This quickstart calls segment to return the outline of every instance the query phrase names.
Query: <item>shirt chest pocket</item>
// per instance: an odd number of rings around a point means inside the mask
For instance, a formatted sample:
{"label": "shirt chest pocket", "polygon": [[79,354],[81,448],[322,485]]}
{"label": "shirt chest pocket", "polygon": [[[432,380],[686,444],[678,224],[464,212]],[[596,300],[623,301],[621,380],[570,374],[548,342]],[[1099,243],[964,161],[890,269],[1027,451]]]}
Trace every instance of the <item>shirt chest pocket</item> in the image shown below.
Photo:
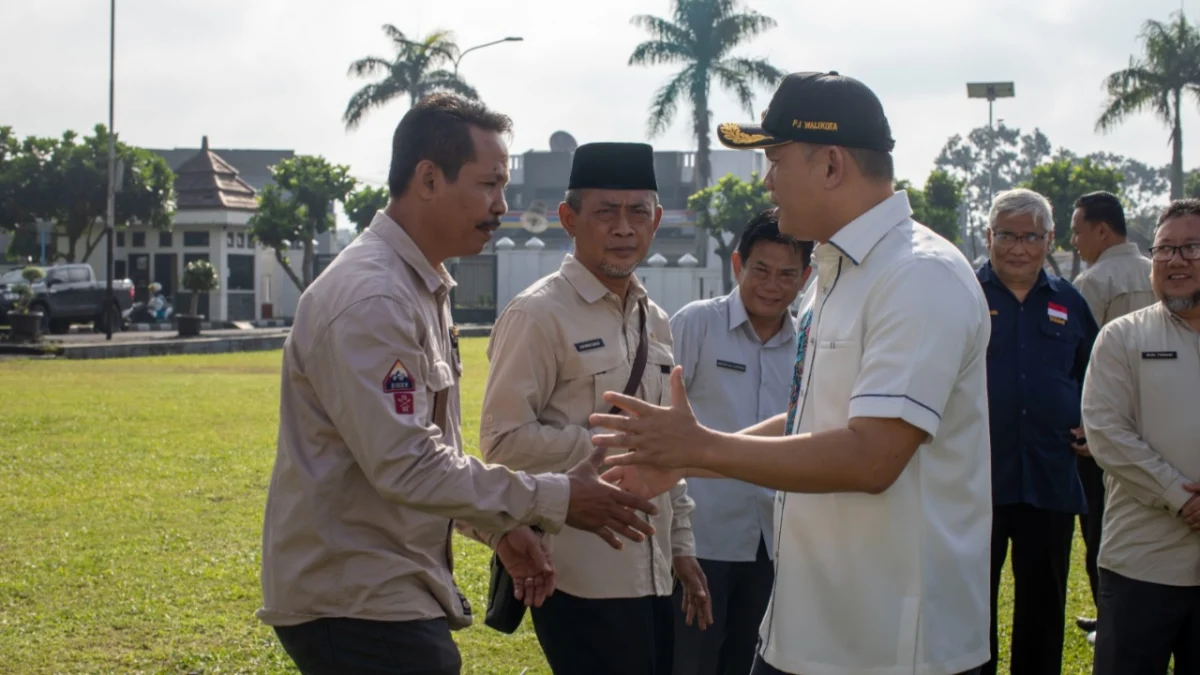
{"label": "shirt chest pocket", "polygon": [[849,414],[849,404],[859,377],[862,355],[862,345],[860,341],[844,340],[818,340],[811,345],[804,366],[808,380],[804,395],[807,407],[813,411],[815,426],[808,427],[819,430],[845,424]]}
{"label": "shirt chest pocket", "polygon": [[604,391],[621,391],[629,375],[631,367],[619,349],[609,348],[573,354],[563,366],[559,376],[561,381],[559,386],[566,389],[566,396],[554,398],[564,401],[565,413],[571,423],[587,426],[587,417],[594,413],[607,413],[611,406],[603,401]]}
{"label": "shirt chest pocket", "polygon": [[1055,324],[1047,320],[1040,325],[1038,346],[1044,365],[1055,374],[1069,374],[1074,367],[1075,355],[1079,342],[1081,338],[1067,326]]}

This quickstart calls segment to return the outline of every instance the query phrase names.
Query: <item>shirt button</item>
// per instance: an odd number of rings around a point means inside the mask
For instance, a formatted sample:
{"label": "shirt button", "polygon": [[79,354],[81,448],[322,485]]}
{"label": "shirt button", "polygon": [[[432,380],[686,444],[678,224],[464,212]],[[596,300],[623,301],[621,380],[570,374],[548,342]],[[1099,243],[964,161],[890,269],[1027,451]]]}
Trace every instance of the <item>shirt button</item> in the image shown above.
{"label": "shirt button", "polygon": [[1027,410],[1026,409],[1022,409],[1022,415],[1026,415],[1027,414]]}

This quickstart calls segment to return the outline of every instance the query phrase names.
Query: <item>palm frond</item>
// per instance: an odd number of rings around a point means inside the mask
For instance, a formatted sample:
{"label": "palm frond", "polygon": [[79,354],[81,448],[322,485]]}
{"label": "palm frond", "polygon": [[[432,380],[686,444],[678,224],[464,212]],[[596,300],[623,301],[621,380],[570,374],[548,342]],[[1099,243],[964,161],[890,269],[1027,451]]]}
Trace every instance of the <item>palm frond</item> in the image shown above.
{"label": "palm frond", "polygon": [[775,67],[764,59],[730,58],[722,61],[719,66],[744,75],[749,82],[766,87],[774,87],[786,75],[783,71]]}
{"label": "palm frond", "polygon": [[774,19],[754,11],[749,11],[744,13],[727,16],[720,18],[713,28],[713,38],[712,42],[715,53],[715,58],[719,58],[728,53],[734,48],[775,27],[777,23]]}
{"label": "palm frond", "polygon": [[657,40],[644,42],[638,45],[631,54],[628,61],[628,65],[642,65],[646,66],[677,63],[694,60],[694,56],[687,46],[672,42]]}
{"label": "palm frond", "polygon": [[392,64],[386,60],[378,57],[370,56],[358,60],[352,63],[348,70],[348,75],[360,77],[369,75],[373,75],[380,72],[390,72],[392,69]]}
{"label": "palm frond", "polygon": [[728,91],[736,98],[743,110],[753,118],[754,92],[748,77],[742,72],[719,65],[712,71],[723,88]]}
{"label": "palm frond", "polygon": [[631,22],[634,26],[641,28],[649,33],[659,41],[675,43],[681,45],[690,45],[695,43],[694,38],[684,26],[659,17],[648,15],[639,15],[632,17]]}
{"label": "palm frond", "polygon": [[366,85],[353,94],[343,115],[343,121],[347,130],[357,128],[366,112],[385,104],[407,92],[407,88],[393,78],[387,78],[379,82]]}
{"label": "palm frond", "polygon": [[650,115],[647,125],[647,136],[652,139],[664,132],[670,125],[674,118],[681,100],[690,89],[695,75],[695,66],[688,66],[678,73],[657,91],[650,107]]}
{"label": "palm frond", "polygon": [[422,82],[422,86],[425,94],[432,93],[436,91],[446,91],[458,94],[469,99],[479,100],[479,93],[460,76],[446,70],[438,70],[426,74]]}
{"label": "palm frond", "polygon": [[1126,117],[1149,107],[1169,122],[1171,113],[1166,94],[1167,90],[1160,74],[1146,68],[1143,64],[1131,59],[1129,67],[1111,74],[1106,78],[1105,87],[1109,98],[1104,111],[1096,122],[1096,130],[1103,132],[1110,131],[1122,122]]}

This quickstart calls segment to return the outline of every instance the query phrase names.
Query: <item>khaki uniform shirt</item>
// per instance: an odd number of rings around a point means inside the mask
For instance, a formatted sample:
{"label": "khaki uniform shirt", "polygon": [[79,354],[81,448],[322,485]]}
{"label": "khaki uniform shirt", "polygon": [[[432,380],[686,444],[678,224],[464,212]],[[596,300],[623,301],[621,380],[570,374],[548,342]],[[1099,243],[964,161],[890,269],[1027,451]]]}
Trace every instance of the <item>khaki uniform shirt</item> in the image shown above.
{"label": "khaki uniform shirt", "polygon": [[1090,451],[1105,474],[1107,496],[1098,566],[1136,580],[1172,586],[1200,586],[1200,534],[1190,529],[1178,514],[1192,494],[1183,488],[1185,483],[1200,482],[1200,349],[1200,335],[1159,303],[1112,321],[1103,328],[1095,344],[1083,390],[1082,413]]}
{"label": "khaki uniform shirt", "polygon": [[[567,255],[559,271],[540,280],[513,299],[494,325],[488,353],[491,365],[483,405],[480,439],[481,451],[486,460],[529,472],[562,471],[584,459],[593,451],[587,417],[612,409],[601,397],[607,391],[622,391],[630,375],[639,337],[638,300],[646,299],[648,358],[637,396],[651,403],[670,405],[669,375],[674,362],[667,314],[647,299],[644,288],[634,275],[626,301],[622,301],[571,255]],[[557,570],[557,589],[582,598],[625,598],[672,594],[672,555],[695,556],[689,516],[694,507],[682,480],[671,491],[652,500],[660,512],[651,520],[657,533],[641,545],[625,539],[623,550],[615,550],[593,533],[567,528],[552,538],[554,564]]]}
{"label": "khaki uniform shirt", "polygon": [[1159,302],[1153,291],[1149,279],[1152,263],[1148,258],[1142,255],[1136,243],[1129,242],[1110,247],[1101,254],[1096,263],[1078,276],[1074,283],[1087,302],[1098,325],[1102,326],[1116,318]]}
{"label": "khaki uniform shirt", "polygon": [[293,625],[325,616],[398,621],[446,617],[454,629],[470,624],[470,607],[455,588],[449,544],[452,518],[493,533],[529,523],[557,532],[565,520],[569,495],[568,479],[561,475],[527,476],[462,454],[459,389],[461,371],[447,301],[453,281],[443,267],[433,268],[411,239],[395,222],[380,212],[369,229],[343,251],[303,294],[283,354],[278,449],[266,504],[261,579],[265,603],[257,615],[268,625]]}

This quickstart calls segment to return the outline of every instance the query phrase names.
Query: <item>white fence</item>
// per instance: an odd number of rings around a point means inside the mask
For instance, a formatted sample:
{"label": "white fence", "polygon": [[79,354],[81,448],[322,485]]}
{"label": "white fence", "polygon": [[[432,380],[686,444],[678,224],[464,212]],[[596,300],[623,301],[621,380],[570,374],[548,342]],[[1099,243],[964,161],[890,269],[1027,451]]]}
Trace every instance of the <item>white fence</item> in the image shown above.
{"label": "white fence", "polygon": [[[691,301],[723,294],[720,260],[714,253],[715,241],[710,238],[710,249],[707,267],[696,266],[694,256],[684,255],[679,267],[666,267],[668,261],[660,255],[651,256],[636,272],[650,296],[669,316]],[[547,251],[535,236],[521,248],[515,247],[511,240],[500,240],[496,245],[497,282],[496,295],[497,309],[502,310],[518,294],[539,279],[558,270],[565,256],[561,250]]]}

